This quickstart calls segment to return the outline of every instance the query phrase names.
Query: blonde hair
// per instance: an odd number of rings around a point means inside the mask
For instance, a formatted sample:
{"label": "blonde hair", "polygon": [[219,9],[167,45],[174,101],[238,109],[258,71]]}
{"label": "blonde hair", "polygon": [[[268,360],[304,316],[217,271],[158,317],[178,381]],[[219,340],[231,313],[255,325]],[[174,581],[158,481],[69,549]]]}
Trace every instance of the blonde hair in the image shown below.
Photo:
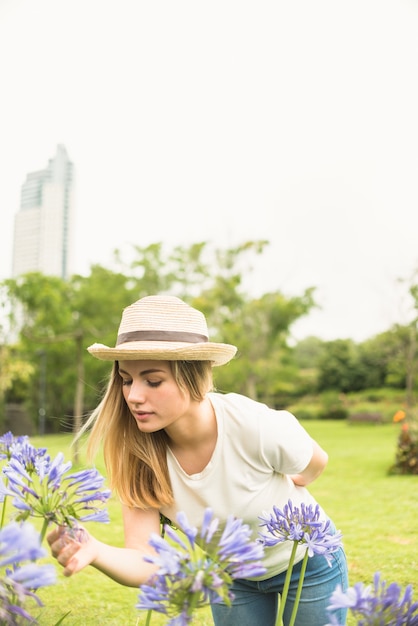
{"label": "blonde hair", "polygon": [[[89,461],[93,458],[102,443],[105,464],[111,489],[117,492],[123,503],[129,506],[143,508],[158,508],[173,504],[173,496],[167,463],[167,455],[168,438],[164,429],[150,433],[144,433],[139,430],[129,410],[122,393],[122,379],[118,372],[118,362],[115,361],[106,391],[102,400],[82,429],[80,435],[87,430],[91,430],[88,441],[87,450]],[[202,401],[209,390],[213,389],[212,366],[210,361],[169,361],[172,375],[182,393],[189,393],[192,400]]]}

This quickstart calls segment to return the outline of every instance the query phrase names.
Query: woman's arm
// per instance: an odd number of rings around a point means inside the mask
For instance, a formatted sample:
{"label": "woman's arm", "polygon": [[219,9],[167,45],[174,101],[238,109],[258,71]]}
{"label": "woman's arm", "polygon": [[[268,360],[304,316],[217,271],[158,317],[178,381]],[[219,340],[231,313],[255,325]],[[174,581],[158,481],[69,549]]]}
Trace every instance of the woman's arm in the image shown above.
{"label": "woman's arm", "polygon": [[48,534],[48,540],[53,555],[64,568],[64,576],[70,576],[87,566],[91,565],[119,583],[128,586],[137,587],[145,582],[156,571],[156,566],[143,560],[144,555],[154,553],[148,542],[152,533],[160,533],[159,514],[157,510],[150,510],[144,511],[123,506],[123,516],[125,535],[125,547],[121,548],[108,545],[89,535],[87,541],[81,543],[64,537],[58,528]]}
{"label": "woman's arm", "polygon": [[315,480],[322,472],[325,468],[328,462],[328,455],[313,439],[313,452],[311,460],[306,468],[301,473],[293,475],[290,475],[291,480],[298,486],[306,486]]}

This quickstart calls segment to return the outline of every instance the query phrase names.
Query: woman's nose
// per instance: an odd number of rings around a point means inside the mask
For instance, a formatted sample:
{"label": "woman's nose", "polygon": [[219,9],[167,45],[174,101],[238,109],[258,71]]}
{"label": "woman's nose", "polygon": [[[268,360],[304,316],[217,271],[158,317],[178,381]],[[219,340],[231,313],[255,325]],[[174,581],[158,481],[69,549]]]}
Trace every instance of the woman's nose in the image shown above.
{"label": "woman's nose", "polygon": [[144,390],[144,386],[139,382],[132,382],[129,389],[128,399],[130,402],[139,403],[143,403],[145,398]]}

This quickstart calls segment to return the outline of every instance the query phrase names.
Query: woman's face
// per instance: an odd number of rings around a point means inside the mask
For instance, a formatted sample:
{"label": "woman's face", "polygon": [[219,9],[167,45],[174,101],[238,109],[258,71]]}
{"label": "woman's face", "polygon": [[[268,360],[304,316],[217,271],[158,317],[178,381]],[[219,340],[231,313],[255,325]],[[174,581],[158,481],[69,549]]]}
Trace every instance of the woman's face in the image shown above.
{"label": "woman's face", "polygon": [[128,360],[119,362],[119,374],[122,379],[122,387],[123,395],[131,413],[137,424],[139,430],[146,432],[153,432],[163,429],[168,429],[182,417],[186,416],[191,404],[190,393],[181,391],[172,375],[169,363],[165,361],[143,360],[134,361]]}

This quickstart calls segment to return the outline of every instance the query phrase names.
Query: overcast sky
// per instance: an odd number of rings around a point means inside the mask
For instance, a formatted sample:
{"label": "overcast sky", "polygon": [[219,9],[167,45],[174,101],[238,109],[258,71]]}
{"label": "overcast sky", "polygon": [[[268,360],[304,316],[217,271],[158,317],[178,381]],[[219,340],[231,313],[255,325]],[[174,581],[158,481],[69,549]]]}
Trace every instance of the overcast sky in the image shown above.
{"label": "overcast sky", "polygon": [[396,279],[409,279],[418,268],[418,0],[187,0],[0,0],[0,279],[10,275],[14,216],[19,207],[20,189],[28,172],[44,168],[60,143],[65,145],[76,170],[76,271],[85,273],[94,261],[111,267],[112,250],[162,241],[169,246],[208,241],[224,247],[255,239],[268,239],[269,247],[257,262],[249,284],[255,293],[278,289],[287,295],[301,295],[305,288],[315,286],[319,308],[293,329],[297,338],[312,334],[327,339],[350,337],[359,342],[397,323],[408,321],[408,299]]}

